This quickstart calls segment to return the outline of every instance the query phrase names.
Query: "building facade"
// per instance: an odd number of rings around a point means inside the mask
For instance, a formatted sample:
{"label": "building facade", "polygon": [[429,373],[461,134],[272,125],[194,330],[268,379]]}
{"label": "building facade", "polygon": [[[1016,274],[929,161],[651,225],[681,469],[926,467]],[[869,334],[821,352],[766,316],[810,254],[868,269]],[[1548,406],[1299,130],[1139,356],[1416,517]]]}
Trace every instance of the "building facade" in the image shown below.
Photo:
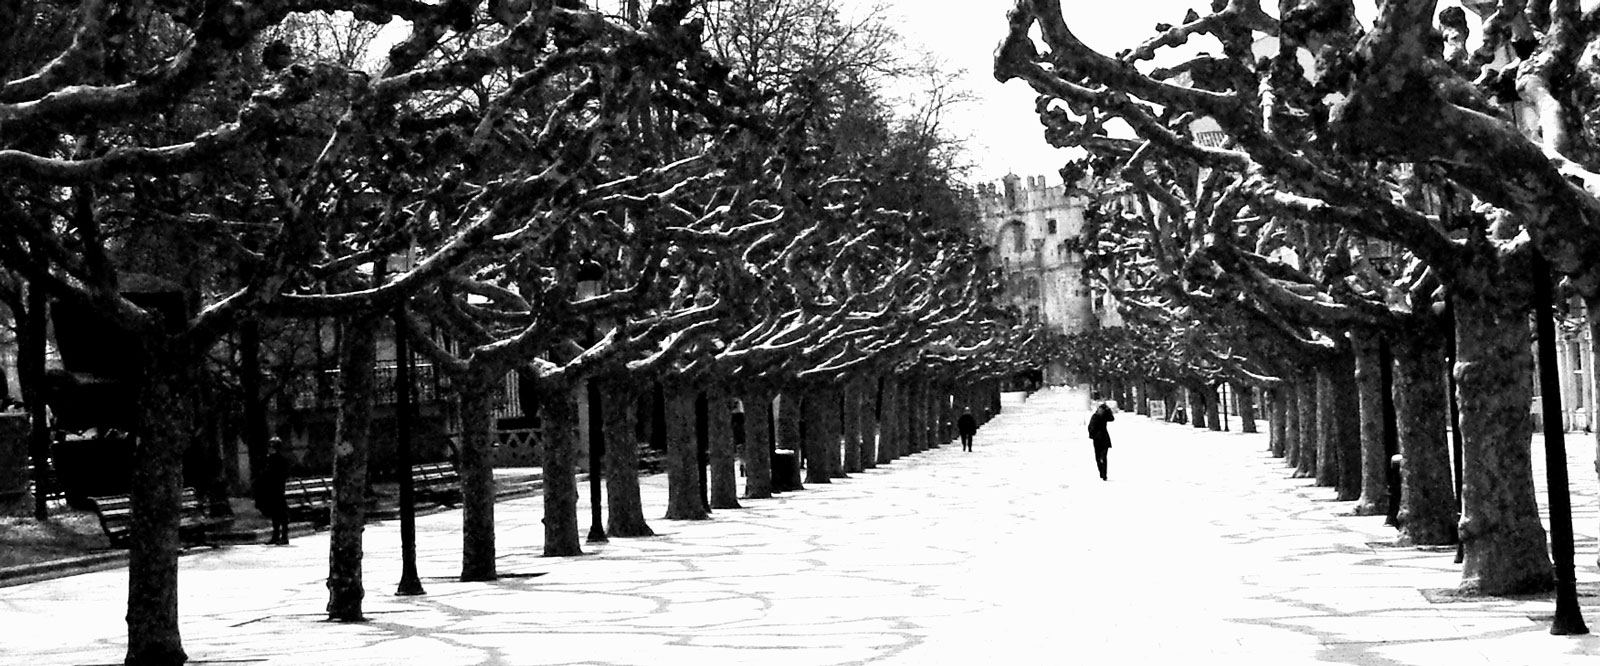
{"label": "building facade", "polygon": [[[1082,238],[1087,197],[1063,185],[1048,185],[1044,176],[1021,177],[1010,173],[999,183],[980,184],[978,193],[981,228],[1005,277],[1006,297],[1019,314],[1062,334],[1090,328],[1095,320],[1094,296],[1083,275]],[[1054,364],[1043,369],[1045,383],[1057,385],[1074,382],[1062,368]]]}

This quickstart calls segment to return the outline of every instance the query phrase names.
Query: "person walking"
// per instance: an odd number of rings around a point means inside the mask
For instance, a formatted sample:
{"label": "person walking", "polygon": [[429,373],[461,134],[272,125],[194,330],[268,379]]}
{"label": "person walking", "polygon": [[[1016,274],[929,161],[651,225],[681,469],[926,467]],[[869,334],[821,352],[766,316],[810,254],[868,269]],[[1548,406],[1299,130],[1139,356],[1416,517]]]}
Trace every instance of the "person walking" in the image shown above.
{"label": "person walking", "polygon": [[962,450],[968,452],[972,451],[973,440],[977,427],[975,419],[969,411],[964,411],[957,421],[957,428],[962,444]]}
{"label": "person walking", "polygon": [[1088,426],[1088,432],[1093,444],[1096,463],[1101,480],[1107,480],[1108,451],[1112,446],[1111,440],[1106,423],[1116,420],[1113,411],[1107,404],[1102,402],[1090,418]]}
{"label": "person walking", "polygon": [[281,439],[273,436],[269,441],[267,454],[259,480],[261,486],[258,490],[257,508],[271,522],[272,533],[267,545],[289,545],[289,514],[285,496],[285,489],[289,474],[289,462],[284,451]]}

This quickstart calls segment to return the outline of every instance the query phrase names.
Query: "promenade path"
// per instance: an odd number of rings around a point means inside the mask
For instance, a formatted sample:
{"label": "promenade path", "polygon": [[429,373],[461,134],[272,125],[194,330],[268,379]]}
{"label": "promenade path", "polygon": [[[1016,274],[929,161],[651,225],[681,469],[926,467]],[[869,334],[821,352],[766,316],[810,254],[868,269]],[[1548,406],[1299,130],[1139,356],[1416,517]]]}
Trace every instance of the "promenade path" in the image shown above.
{"label": "promenade path", "polygon": [[[396,598],[398,536],[393,522],[367,529],[367,624],[323,622],[327,535],[298,538],[290,547],[240,546],[192,552],[180,561],[184,642],[193,664],[643,665],[680,664],[799,666],[973,664],[1194,664],[1530,665],[1591,664],[1600,656],[1600,638],[1549,636],[1550,598],[1451,601],[1434,592],[1457,584],[1453,552],[1396,548],[1380,517],[1355,517],[1326,490],[1297,479],[1265,452],[1265,436],[1209,432],[1124,414],[1114,423],[1109,482],[1095,475],[1081,394],[1047,389],[983,427],[972,454],[948,445],[828,484],[718,512],[707,522],[651,521],[657,538],[615,540],[574,558],[540,558],[540,499],[516,499],[497,505],[500,582],[462,584],[449,578],[459,570],[459,512],[419,518],[420,560],[427,596]],[[120,664],[124,651],[125,571],[118,568],[0,589],[0,664]],[[1593,446],[1575,439],[1572,472],[1580,488],[1580,582],[1587,593],[1596,588]],[[648,517],[664,513],[665,478],[643,481]],[[1585,617],[1600,625],[1596,598],[1585,596]]]}

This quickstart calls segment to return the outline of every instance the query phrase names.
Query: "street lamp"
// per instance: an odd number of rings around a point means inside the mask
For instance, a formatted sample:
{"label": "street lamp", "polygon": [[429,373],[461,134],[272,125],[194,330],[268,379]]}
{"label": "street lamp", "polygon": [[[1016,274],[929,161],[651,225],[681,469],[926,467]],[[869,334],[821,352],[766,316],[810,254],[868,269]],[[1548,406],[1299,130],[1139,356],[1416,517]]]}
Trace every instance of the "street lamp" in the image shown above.
{"label": "street lamp", "polygon": [[397,362],[395,387],[396,393],[397,466],[399,470],[400,527],[402,555],[402,575],[395,594],[400,597],[426,594],[418,575],[416,560],[415,491],[412,469],[411,431],[415,399],[413,383],[412,360],[405,332],[405,304],[397,306],[394,316],[395,351]]}
{"label": "street lamp", "polygon": [[[589,463],[588,467],[591,511],[591,526],[586,540],[590,543],[608,542],[602,517],[601,494],[603,459],[605,442],[600,429],[602,414],[600,403],[601,397],[596,382],[591,378],[585,381],[587,386]],[[584,300],[598,296],[600,284],[606,274],[604,268],[592,259],[585,259],[578,267],[576,275],[578,300]],[[591,317],[587,333],[588,343],[593,344],[599,337],[598,327]]]}

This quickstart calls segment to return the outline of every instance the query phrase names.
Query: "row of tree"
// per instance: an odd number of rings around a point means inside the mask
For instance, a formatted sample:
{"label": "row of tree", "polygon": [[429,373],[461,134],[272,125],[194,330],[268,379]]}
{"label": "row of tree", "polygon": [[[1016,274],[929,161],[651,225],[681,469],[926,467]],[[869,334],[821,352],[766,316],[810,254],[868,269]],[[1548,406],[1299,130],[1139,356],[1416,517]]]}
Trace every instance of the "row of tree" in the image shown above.
{"label": "row of tree", "polygon": [[[736,505],[733,459],[743,456],[749,498],[769,493],[770,461],[756,431],[740,453],[711,418],[710,503],[695,500],[698,470],[681,453],[697,393],[719,412],[738,396],[755,431],[774,395],[797,398],[805,417],[811,483],[936,444],[953,406],[988,404],[994,378],[1040,361],[1047,336],[997,304],[998,279],[980,242],[934,107],[900,120],[879,90],[882,78],[913,67],[892,59],[881,19],[848,20],[828,0],[632,1],[604,8],[570,0],[496,1],[34,2],[0,1],[0,19],[23,28],[0,35],[0,245],[6,300],[24,335],[27,403],[42,424],[45,322],[51,308],[90,313],[104,338],[128,341],[119,380],[135,398],[127,664],[182,664],[177,591],[182,457],[210,414],[194,394],[224,352],[248,369],[293,356],[273,351],[272,330],[337,326],[340,410],[336,437],[328,615],[337,620],[362,619],[362,541],[376,353],[384,320],[452,386],[460,403],[464,581],[496,577],[491,442],[494,390],[515,372],[544,420],[545,553],[578,554],[576,392],[595,387],[608,441],[631,444],[630,395],[657,381],[666,386],[674,519]],[[612,444],[604,462],[612,536],[649,534],[638,499],[636,448]],[[258,369],[237,378],[252,446],[266,439]],[[33,449],[40,469],[48,452],[45,432]],[[141,299],[150,285],[178,299]]]}
{"label": "row of tree", "polygon": [[[1225,381],[1268,389],[1273,452],[1371,514],[1398,500],[1404,539],[1421,544],[1462,543],[1464,593],[1507,594],[1550,589],[1556,582],[1534,492],[1531,458],[1532,313],[1538,290],[1558,278],[1557,302],[1582,302],[1591,332],[1600,322],[1600,205],[1594,100],[1600,99],[1590,47],[1600,41],[1600,14],[1567,0],[1475,2],[1439,11],[1432,1],[1380,3],[1372,27],[1361,26],[1351,0],[1287,0],[1265,10],[1257,0],[1221,0],[1157,29],[1146,42],[1108,56],[1083,44],[1056,0],[1018,0],[994,62],[997,79],[1023,79],[1040,94],[1039,111],[1049,142],[1083,149],[1085,157],[1062,171],[1068,182],[1093,183],[1099,202],[1091,223],[1091,268],[1117,295],[1133,332],[1122,334],[1135,350],[1107,361],[1125,378],[1153,377],[1201,391]],[[1391,499],[1383,482],[1389,449],[1403,454],[1403,493]],[[1459,436],[1459,505],[1452,481],[1451,432]]]}

